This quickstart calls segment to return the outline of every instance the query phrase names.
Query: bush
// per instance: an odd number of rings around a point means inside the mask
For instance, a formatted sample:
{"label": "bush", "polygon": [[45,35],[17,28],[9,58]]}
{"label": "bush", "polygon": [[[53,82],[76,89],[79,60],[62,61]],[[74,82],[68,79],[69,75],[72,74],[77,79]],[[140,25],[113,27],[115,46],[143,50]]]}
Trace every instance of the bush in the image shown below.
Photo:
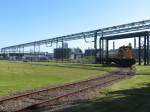
{"label": "bush", "polygon": [[82,63],[87,64],[94,64],[95,62],[95,57],[93,56],[87,56],[82,59]]}

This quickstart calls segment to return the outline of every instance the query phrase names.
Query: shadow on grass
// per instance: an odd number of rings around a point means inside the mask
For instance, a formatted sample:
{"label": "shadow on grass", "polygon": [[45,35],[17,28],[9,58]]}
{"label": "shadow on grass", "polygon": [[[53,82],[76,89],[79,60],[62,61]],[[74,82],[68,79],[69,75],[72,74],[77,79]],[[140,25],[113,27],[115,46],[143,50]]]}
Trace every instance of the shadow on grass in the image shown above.
{"label": "shadow on grass", "polygon": [[[117,65],[113,64],[109,65],[105,64],[87,64],[73,63],[54,63],[56,64],[52,63],[36,63],[32,62],[34,63],[30,62],[20,62],[21,63],[26,63],[32,65],[47,66],[52,66],[56,67],[69,68],[79,69],[92,70],[104,71],[111,72],[113,68],[119,67]],[[9,62],[12,63],[19,63],[19,62],[11,61],[13,62]]]}
{"label": "shadow on grass", "polygon": [[139,73],[141,72],[135,74],[138,75],[150,75],[150,72],[145,72]]}
{"label": "shadow on grass", "polygon": [[60,64],[62,63],[58,64],[42,64],[38,63],[40,64],[35,63],[31,63],[29,64],[35,65],[50,66],[60,67],[65,68],[72,68],[79,69],[92,70],[105,71],[110,72],[113,70],[109,68],[112,67],[110,68],[114,68],[117,67],[115,65],[109,66],[104,65],[100,65],[96,64],[98,65],[94,64],[93,65],[91,64],[87,65],[83,64],[62,64],[64,63]]}
{"label": "shadow on grass", "polygon": [[121,90],[108,93],[108,95],[104,97],[91,101],[87,101],[86,103],[82,103],[77,106],[70,108],[66,109],[60,112],[150,112],[150,84],[147,84],[146,87],[138,88],[135,89]]}

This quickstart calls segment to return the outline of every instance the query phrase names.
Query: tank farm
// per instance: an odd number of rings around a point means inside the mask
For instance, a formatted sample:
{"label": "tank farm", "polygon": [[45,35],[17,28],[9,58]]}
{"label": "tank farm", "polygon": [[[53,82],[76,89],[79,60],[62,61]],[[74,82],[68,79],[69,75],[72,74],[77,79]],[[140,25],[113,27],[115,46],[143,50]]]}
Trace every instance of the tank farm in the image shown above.
{"label": "tank farm", "polygon": [[[149,38],[150,20],[146,20],[142,21],[134,22],[131,23],[114,26],[95,30],[68,35],[37,41],[11,46],[6,47],[1,49],[2,56],[7,59],[11,55],[15,55],[19,58],[16,62],[20,61],[24,62],[36,61],[37,48],[38,49],[38,53],[42,52],[42,45],[46,46],[49,48],[56,46],[54,50],[55,53],[54,56],[58,62],[66,63],[66,61],[69,57],[71,52],[69,48],[67,47],[66,42],[82,40],[86,43],[89,43],[89,39],[92,44],[94,49],[90,52],[94,58],[94,62],[91,64],[101,64],[108,67],[113,65],[117,66],[117,70],[107,73],[101,76],[94,77],[79,81],[45,88],[23,93],[20,93],[15,95],[7,96],[0,98],[0,112],[33,112],[44,111],[48,110],[52,112],[57,111],[64,108],[68,108],[77,103],[86,100],[94,98],[99,92],[99,90],[112,85],[112,84],[134,77],[135,73],[134,66],[137,62],[140,65],[144,64],[145,65],[149,65]],[[129,45],[127,46],[122,45],[115,51],[115,40],[126,39],[129,38],[134,39],[134,46]],[[26,51],[28,47],[32,48],[32,56],[24,57],[26,55]],[[113,51],[110,51],[110,41],[113,41]],[[137,56],[135,56],[134,51],[134,47],[138,48]],[[80,56],[83,57],[83,55],[79,55],[80,50],[78,48],[78,55],[74,55],[74,57]],[[46,60],[46,58],[41,56],[37,59]],[[29,63],[35,65],[39,65],[42,63]],[[58,45],[61,45],[61,47],[58,48]],[[137,43],[138,40],[138,45]],[[44,65],[47,66],[49,65]]]}

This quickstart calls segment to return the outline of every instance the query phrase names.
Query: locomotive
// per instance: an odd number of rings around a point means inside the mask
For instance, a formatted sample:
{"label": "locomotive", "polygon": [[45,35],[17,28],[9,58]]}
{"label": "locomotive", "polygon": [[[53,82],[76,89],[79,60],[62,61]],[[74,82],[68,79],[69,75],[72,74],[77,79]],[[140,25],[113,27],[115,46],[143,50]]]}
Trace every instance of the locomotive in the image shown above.
{"label": "locomotive", "polygon": [[109,56],[106,60],[106,54],[104,51],[104,55],[103,59],[106,64],[109,64],[114,63],[118,65],[119,66],[125,67],[129,67],[135,64],[136,62],[136,60],[131,46],[121,46],[118,50],[114,51],[109,51]]}

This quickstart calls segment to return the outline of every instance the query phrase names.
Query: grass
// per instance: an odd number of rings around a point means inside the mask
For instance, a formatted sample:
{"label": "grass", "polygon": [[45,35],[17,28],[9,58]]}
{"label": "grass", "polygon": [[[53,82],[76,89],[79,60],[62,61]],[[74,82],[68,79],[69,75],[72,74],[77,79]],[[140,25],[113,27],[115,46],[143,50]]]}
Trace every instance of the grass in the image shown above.
{"label": "grass", "polygon": [[101,75],[109,71],[111,71],[115,69],[114,67],[106,67],[108,68],[103,67],[100,65],[86,65],[74,64],[50,63],[46,63],[48,62],[40,63],[31,63],[33,64],[26,63],[22,63],[16,62],[18,63],[5,61],[0,61],[0,95],[6,95],[11,94],[20,91],[22,91],[37,88],[46,86],[51,85],[61,84],[69,82],[72,82],[80,80],[91,77],[94,77],[98,75]]}
{"label": "grass", "polygon": [[[86,64],[84,65],[80,64],[58,63],[49,62],[44,62],[24,63],[17,63],[5,61],[0,61],[0,95],[6,95],[11,94],[18,91],[22,91],[26,90],[45,86],[50,85],[60,84],[81,80],[86,78],[104,74],[104,73],[109,72],[117,68],[113,67],[103,67],[102,65]],[[103,95],[93,100],[87,101],[86,103],[82,103],[75,107],[65,110],[65,112],[150,112],[150,107],[149,109],[150,101],[150,66],[136,66],[136,76],[135,76],[131,79],[126,80],[113,85],[113,86],[104,89],[99,91],[104,94]]]}
{"label": "grass", "polygon": [[113,85],[113,86],[106,88],[100,91],[104,94],[100,97],[90,101],[85,102],[87,103],[82,103],[76,107],[74,107],[70,109],[65,110],[65,112],[150,112],[150,106],[149,108],[150,102],[150,66],[136,66],[136,71],[137,69],[136,75],[131,79],[126,80]]}

